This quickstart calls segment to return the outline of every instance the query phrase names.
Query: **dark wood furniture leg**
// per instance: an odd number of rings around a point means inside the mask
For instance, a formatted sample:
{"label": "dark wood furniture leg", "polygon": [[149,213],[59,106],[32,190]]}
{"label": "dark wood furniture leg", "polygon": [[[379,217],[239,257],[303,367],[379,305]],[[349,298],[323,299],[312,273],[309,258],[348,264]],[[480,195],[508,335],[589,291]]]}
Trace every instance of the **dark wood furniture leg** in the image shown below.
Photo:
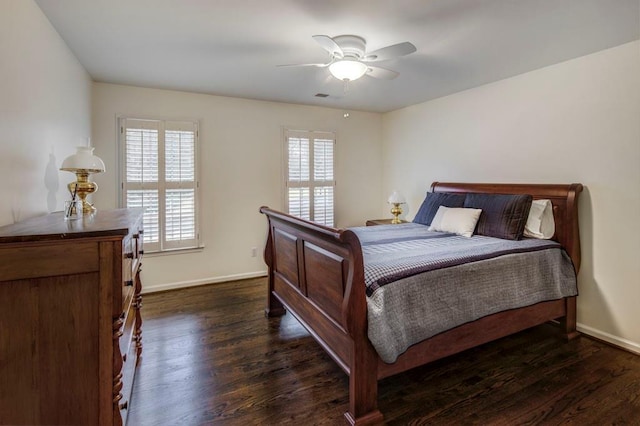
{"label": "dark wood furniture leg", "polygon": [[576,297],[569,297],[565,299],[566,307],[566,315],[559,320],[564,331],[566,340],[569,341],[579,337],[580,333],[576,330],[577,323],[577,319]]}
{"label": "dark wood furniture leg", "polygon": [[269,234],[264,252],[264,256],[265,262],[269,265],[268,276],[268,288],[267,301],[265,309],[265,317],[272,317],[281,316],[287,313],[282,303],[274,294],[274,268],[270,265],[273,265],[273,244],[270,232]]}
{"label": "dark wood furniture leg", "polygon": [[352,425],[375,425],[383,423],[383,414],[378,410],[377,398],[378,382],[377,371],[378,355],[367,340],[368,348],[355,349],[352,353],[351,368],[349,376],[349,386],[350,392],[349,409],[344,415],[347,422]]}

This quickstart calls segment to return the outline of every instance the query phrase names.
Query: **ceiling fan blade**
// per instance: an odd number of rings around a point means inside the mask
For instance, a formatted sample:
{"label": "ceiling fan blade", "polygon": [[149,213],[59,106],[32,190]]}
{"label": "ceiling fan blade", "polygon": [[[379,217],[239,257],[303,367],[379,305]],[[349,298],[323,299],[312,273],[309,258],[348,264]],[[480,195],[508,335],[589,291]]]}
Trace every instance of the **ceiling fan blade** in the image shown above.
{"label": "ceiling fan blade", "polygon": [[402,56],[410,54],[417,50],[413,44],[409,42],[403,42],[376,50],[372,52],[367,53],[363,61],[370,62],[381,61],[393,59]]}
{"label": "ceiling fan blade", "polygon": [[324,35],[313,35],[313,39],[317,42],[328,52],[334,57],[339,58],[344,58],[344,53],[340,47],[331,37]]}
{"label": "ceiling fan blade", "polygon": [[330,62],[326,64],[319,63],[301,64],[286,64],[276,65],[276,67],[310,67],[312,66],[321,68],[329,66],[332,63]]}
{"label": "ceiling fan blade", "polygon": [[399,74],[398,72],[390,70],[384,68],[369,66],[367,70],[366,75],[376,78],[381,79],[390,80],[396,78]]}

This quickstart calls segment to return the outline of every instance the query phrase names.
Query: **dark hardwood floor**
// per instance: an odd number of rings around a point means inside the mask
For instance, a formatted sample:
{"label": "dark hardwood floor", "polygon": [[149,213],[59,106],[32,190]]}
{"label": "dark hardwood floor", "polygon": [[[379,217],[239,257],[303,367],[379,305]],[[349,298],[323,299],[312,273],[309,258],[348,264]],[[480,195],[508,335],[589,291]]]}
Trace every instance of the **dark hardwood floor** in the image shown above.
{"label": "dark hardwood floor", "polygon": [[[293,424],[297,425],[344,424],[343,415],[348,403],[348,378],[289,313],[281,318],[265,319],[263,310],[266,293],[266,279],[253,279],[145,295],[143,310],[143,356],[134,386],[128,425],[263,425]],[[388,425],[640,425],[640,357],[584,337],[565,344],[554,325],[543,325],[381,381],[379,385],[379,405]]]}

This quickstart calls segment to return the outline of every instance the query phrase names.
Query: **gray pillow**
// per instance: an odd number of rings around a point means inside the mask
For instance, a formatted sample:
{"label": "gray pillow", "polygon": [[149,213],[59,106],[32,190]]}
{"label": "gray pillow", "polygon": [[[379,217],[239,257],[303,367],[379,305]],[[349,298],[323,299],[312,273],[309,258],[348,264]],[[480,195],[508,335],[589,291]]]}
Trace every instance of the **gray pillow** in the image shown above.
{"label": "gray pillow", "polygon": [[518,240],[522,238],[525,226],[532,203],[532,195],[476,194],[468,193],[464,203],[464,208],[474,208],[483,210],[476,226],[475,234],[511,240]]}

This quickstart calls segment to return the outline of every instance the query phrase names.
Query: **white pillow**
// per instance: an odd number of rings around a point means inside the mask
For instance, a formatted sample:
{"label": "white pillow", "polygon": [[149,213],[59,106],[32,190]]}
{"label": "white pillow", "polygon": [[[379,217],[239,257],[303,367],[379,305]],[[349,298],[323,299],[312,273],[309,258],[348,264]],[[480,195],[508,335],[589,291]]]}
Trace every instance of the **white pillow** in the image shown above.
{"label": "white pillow", "polygon": [[542,239],[551,239],[555,232],[555,223],[553,215],[552,205],[551,200],[533,200],[527,221],[525,226],[524,235],[528,237]]}
{"label": "white pillow", "polygon": [[444,206],[440,206],[433,219],[430,227],[429,228],[430,231],[438,231],[449,232],[468,237],[472,236],[478,220],[482,211],[481,209],[463,208],[449,208]]}

